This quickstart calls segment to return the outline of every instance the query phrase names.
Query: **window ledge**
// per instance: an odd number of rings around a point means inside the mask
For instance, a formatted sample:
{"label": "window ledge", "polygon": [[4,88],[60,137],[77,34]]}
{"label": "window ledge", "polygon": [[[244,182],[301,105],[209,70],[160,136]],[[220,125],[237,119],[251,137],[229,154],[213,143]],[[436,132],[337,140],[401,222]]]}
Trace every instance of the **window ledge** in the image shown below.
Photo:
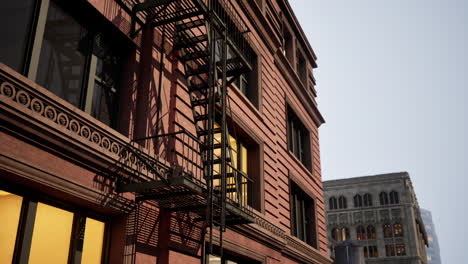
{"label": "window ledge", "polygon": [[[229,91],[231,91],[241,100],[243,104],[249,108],[262,123],[263,121],[263,117],[261,111],[256,107],[253,104],[238,88],[233,86],[229,86]],[[230,99],[232,100],[233,99],[230,95]]]}
{"label": "window ledge", "polygon": [[289,155],[301,168],[315,183],[317,183],[315,177],[314,179],[313,171],[305,166],[290,150],[287,150],[287,151]]}

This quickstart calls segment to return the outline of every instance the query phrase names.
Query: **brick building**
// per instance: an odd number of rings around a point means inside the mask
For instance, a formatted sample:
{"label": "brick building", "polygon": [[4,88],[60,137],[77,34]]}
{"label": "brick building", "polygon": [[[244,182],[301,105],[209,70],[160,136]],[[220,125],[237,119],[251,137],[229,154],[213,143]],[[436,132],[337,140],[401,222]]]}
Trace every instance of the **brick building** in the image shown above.
{"label": "brick building", "polygon": [[141,2],[136,0],[19,0],[2,3],[1,13],[0,76],[0,212],[3,220],[0,229],[0,263],[31,263],[329,263],[319,151],[318,128],[324,121],[317,107],[313,70],[316,66],[316,57],[287,1],[283,0],[152,0]]}
{"label": "brick building", "polygon": [[327,228],[331,251],[333,253],[334,244],[344,240],[354,240],[361,244],[366,263],[417,264],[427,264],[426,252],[427,238],[418,203],[408,172],[402,172],[377,175],[325,181],[324,186],[324,198],[327,203]]}

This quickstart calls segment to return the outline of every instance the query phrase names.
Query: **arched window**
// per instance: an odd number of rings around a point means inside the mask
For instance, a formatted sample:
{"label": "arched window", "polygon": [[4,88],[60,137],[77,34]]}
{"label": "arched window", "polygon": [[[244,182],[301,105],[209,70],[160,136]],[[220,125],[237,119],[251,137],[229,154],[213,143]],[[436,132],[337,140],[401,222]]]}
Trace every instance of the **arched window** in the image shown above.
{"label": "arched window", "polygon": [[367,227],[367,239],[376,239],[376,230],[374,226],[370,225],[368,226]]}
{"label": "arched window", "polygon": [[349,239],[350,237],[349,229],[345,227],[341,228],[333,228],[331,232],[332,239],[336,241],[343,241]]}
{"label": "arched window", "polygon": [[347,201],[345,197],[344,196],[340,196],[338,200],[338,204],[340,209],[346,209],[347,207]]}
{"label": "arched window", "polygon": [[384,224],[383,226],[383,230],[384,236],[385,238],[392,237],[393,235],[392,226],[389,224]]}
{"label": "arched window", "polygon": [[401,223],[395,223],[393,226],[393,228],[394,232],[393,232],[395,237],[402,237],[403,235],[403,227]]}
{"label": "arched window", "polygon": [[358,194],[354,196],[354,207],[362,207],[362,199],[361,195]]}
{"label": "arched window", "polygon": [[340,240],[340,230],[337,228],[333,228],[331,232],[332,239],[336,241]]}
{"label": "arched window", "polygon": [[363,249],[364,253],[364,257],[367,258],[369,257],[368,253],[368,249],[367,246],[364,246]]}
{"label": "arched window", "polygon": [[399,197],[398,192],[394,191],[391,191],[390,194],[390,204],[398,204],[399,202]]}
{"label": "arched window", "polygon": [[350,239],[350,232],[348,228],[347,227],[343,227],[341,230],[341,236],[342,234],[341,240],[344,241]]}
{"label": "arched window", "polygon": [[356,228],[357,240],[365,240],[367,239],[365,229],[363,226],[359,226]]}
{"label": "arched window", "polygon": [[380,200],[380,204],[383,205],[387,205],[388,203],[388,196],[386,192],[381,192],[379,196]]}
{"label": "arched window", "polygon": [[331,197],[330,199],[329,197],[329,209],[332,210],[339,208],[337,206],[337,199],[335,197]]}
{"label": "arched window", "polygon": [[367,193],[364,196],[364,206],[368,207],[371,206],[372,206],[372,198],[371,194]]}

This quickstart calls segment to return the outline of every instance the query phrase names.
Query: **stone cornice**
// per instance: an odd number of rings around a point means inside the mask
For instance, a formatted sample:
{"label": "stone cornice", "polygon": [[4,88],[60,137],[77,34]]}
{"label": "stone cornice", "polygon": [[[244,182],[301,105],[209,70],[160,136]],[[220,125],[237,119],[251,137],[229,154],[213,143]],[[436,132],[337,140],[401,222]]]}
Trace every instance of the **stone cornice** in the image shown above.
{"label": "stone cornice", "polygon": [[118,170],[119,175],[126,177],[132,177],[131,175],[156,180],[162,177],[166,177],[169,172],[169,164],[162,160],[153,158],[148,151],[124,136],[96,120],[52,93],[4,65],[0,63],[0,120],[6,124],[41,138],[41,141],[51,146],[56,146],[65,155],[72,157],[84,164],[93,164],[93,167]]}

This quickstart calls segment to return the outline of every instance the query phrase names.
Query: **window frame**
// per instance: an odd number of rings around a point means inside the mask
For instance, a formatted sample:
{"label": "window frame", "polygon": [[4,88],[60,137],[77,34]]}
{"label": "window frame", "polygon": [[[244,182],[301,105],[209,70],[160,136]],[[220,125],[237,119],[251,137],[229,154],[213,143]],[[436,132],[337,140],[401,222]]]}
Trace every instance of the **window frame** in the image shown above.
{"label": "window frame", "polygon": [[13,263],[21,262],[22,263],[27,263],[29,259],[29,255],[32,244],[32,237],[34,228],[36,212],[38,203],[40,203],[73,213],[73,220],[70,241],[70,245],[68,253],[68,263],[74,263],[74,259],[76,252],[76,245],[77,237],[74,237],[77,227],[76,219],[81,217],[93,219],[104,223],[104,231],[101,258],[101,263],[107,263],[109,259],[110,245],[111,221],[110,217],[105,216],[89,208],[82,208],[76,205],[63,201],[44,193],[10,184],[0,181],[0,189],[23,198],[22,203],[18,229],[16,236],[16,240],[14,248],[13,259]]}
{"label": "window frame", "polygon": [[[316,203],[317,199],[304,190],[294,181],[290,179],[289,189],[290,209],[291,235],[301,240],[315,248],[318,249],[317,217],[317,205]],[[298,206],[297,201],[301,198],[302,205],[309,205],[309,207],[300,207],[302,214],[298,212],[297,208]],[[298,216],[302,216],[302,221],[298,222]],[[301,225],[301,229],[297,228]],[[307,221],[307,214],[309,218]]]}
{"label": "window frame", "polygon": [[[41,57],[42,46],[44,42],[44,35],[46,28],[47,18],[52,2],[79,24],[91,32],[93,36],[100,34],[113,40],[118,39],[120,44],[113,46],[112,50],[118,50],[121,57],[121,67],[117,79],[116,92],[114,96],[116,102],[113,103],[109,112],[110,120],[110,124],[106,124],[97,117],[94,117],[92,111],[96,78],[97,77],[93,69],[93,62],[97,61],[96,57],[91,50],[86,55],[86,61],[84,66],[83,79],[80,89],[80,95],[78,108],[95,119],[114,129],[118,129],[119,125],[121,106],[121,97],[124,86],[122,83],[125,70],[122,62],[128,57],[135,48],[135,44],[131,41],[105,18],[104,15],[94,9],[89,3],[81,1],[76,2],[49,0],[41,0],[36,2],[33,18],[29,26],[29,36],[25,51],[23,52],[25,57],[22,74],[37,83],[38,79],[39,65]],[[68,102],[69,101],[56,95],[63,100]],[[102,26],[95,27],[96,23]],[[44,87],[48,90],[50,88]]]}
{"label": "window frame", "polygon": [[[286,109],[286,118],[287,138],[287,142],[288,152],[293,156],[310,172],[312,172],[312,153],[313,151],[311,145],[311,134],[309,130],[297,113],[291,105],[287,102]],[[300,145],[303,148],[299,148]]]}

